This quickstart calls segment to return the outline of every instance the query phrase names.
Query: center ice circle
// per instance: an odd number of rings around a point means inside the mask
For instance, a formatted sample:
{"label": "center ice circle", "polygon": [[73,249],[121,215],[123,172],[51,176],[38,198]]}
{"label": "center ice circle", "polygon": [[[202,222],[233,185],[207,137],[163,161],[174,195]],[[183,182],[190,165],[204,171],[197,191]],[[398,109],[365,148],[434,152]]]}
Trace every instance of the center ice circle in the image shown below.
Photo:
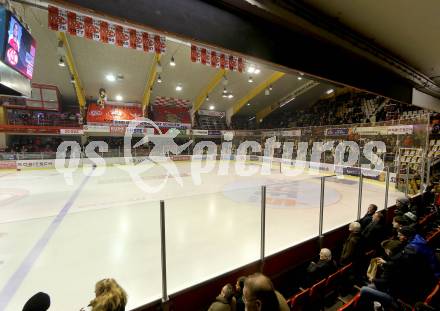
{"label": "center ice circle", "polygon": [[[223,192],[226,197],[235,202],[242,203],[251,203],[260,204],[261,198],[261,185],[266,185],[266,207],[271,208],[319,208],[320,202],[320,185],[319,180],[313,181],[297,181],[283,182],[266,179],[253,179],[255,180],[241,181],[234,182],[225,186]],[[340,193],[336,190],[326,186],[325,193],[325,206],[331,205],[337,203],[341,198]]]}

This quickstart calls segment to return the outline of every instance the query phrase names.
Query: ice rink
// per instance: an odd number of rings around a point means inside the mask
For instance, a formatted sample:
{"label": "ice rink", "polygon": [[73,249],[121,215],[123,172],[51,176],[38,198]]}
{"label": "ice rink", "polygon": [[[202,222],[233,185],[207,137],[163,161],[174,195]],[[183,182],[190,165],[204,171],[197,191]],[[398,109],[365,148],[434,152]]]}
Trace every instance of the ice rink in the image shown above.
{"label": "ice rink", "polygon": [[[320,175],[305,173],[289,178],[273,168],[271,176],[238,177],[231,168],[228,175],[218,175],[218,161],[213,172],[204,174],[200,185],[194,185],[189,162],[176,162],[184,185],[180,185],[171,177],[160,193],[144,193],[133,181],[127,172],[118,167],[108,167],[102,176],[85,176],[80,168],[74,173],[72,186],[66,183],[63,175],[52,169],[40,170],[0,171],[0,310],[16,311],[21,309],[28,298],[40,290],[51,295],[52,305],[50,310],[77,310],[87,305],[94,296],[94,284],[103,277],[114,277],[129,294],[127,310],[161,297],[161,285],[159,200],[165,200],[168,286],[169,294],[259,259],[260,253],[260,223],[261,185],[267,185],[266,254],[271,254],[318,235]],[[356,219],[358,199],[358,177],[351,176],[342,178],[331,177],[326,180],[324,220],[324,232]],[[371,202],[384,209],[385,183],[364,179],[362,209],[363,215]],[[142,181],[151,185],[159,185],[167,174],[162,167],[156,166],[141,175]],[[393,204],[399,193],[390,184],[389,205]]]}

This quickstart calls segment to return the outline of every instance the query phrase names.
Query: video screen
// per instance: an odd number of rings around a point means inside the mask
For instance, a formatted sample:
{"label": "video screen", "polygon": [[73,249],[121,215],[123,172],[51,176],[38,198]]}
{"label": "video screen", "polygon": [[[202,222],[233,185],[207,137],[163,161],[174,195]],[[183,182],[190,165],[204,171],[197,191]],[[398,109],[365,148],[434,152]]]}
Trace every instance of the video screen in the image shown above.
{"label": "video screen", "polygon": [[4,57],[4,62],[28,78],[32,79],[36,48],[36,42],[29,33],[18,21],[12,14],[7,25],[7,39]]}

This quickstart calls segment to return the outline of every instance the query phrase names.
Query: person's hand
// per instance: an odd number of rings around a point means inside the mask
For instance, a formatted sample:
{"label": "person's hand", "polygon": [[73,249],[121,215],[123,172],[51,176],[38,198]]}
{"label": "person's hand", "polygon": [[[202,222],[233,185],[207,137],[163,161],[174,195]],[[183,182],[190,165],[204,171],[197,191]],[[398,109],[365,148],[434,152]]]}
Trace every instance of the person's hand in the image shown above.
{"label": "person's hand", "polygon": [[378,265],[382,265],[387,262],[383,259],[382,258],[378,258],[377,261]]}

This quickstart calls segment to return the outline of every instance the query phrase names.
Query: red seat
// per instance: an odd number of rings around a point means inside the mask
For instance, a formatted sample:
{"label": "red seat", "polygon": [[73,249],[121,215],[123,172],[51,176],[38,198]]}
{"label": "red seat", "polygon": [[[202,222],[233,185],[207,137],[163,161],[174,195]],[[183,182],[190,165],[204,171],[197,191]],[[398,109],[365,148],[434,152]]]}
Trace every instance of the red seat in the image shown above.
{"label": "red seat", "polygon": [[424,302],[425,303],[429,305],[433,305],[433,304],[437,305],[440,300],[440,282],[439,285],[438,283],[427,297]]}
{"label": "red seat", "polygon": [[324,297],[326,298],[331,295],[335,293],[337,291],[338,287],[341,282],[341,270],[338,270],[338,271],[332,274],[326,279],[324,291]]}
{"label": "red seat", "polygon": [[435,244],[435,243],[438,239],[440,236],[440,229],[437,229],[436,231],[429,236],[428,236],[426,240],[427,240],[428,244]]}
{"label": "red seat", "polygon": [[287,301],[290,308],[290,310],[297,311],[306,310],[306,307],[308,302],[310,289],[308,288],[294,295]]}
{"label": "red seat", "polygon": [[314,309],[318,309],[322,310],[323,308],[323,298],[324,290],[326,282],[326,278],[314,284],[310,289],[309,297],[310,301],[311,309],[316,310]]}
{"label": "red seat", "polygon": [[356,307],[358,302],[360,298],[360,292],[359,292],[346,304],[339,308],[338,311],[345,311],[356,310]]}

